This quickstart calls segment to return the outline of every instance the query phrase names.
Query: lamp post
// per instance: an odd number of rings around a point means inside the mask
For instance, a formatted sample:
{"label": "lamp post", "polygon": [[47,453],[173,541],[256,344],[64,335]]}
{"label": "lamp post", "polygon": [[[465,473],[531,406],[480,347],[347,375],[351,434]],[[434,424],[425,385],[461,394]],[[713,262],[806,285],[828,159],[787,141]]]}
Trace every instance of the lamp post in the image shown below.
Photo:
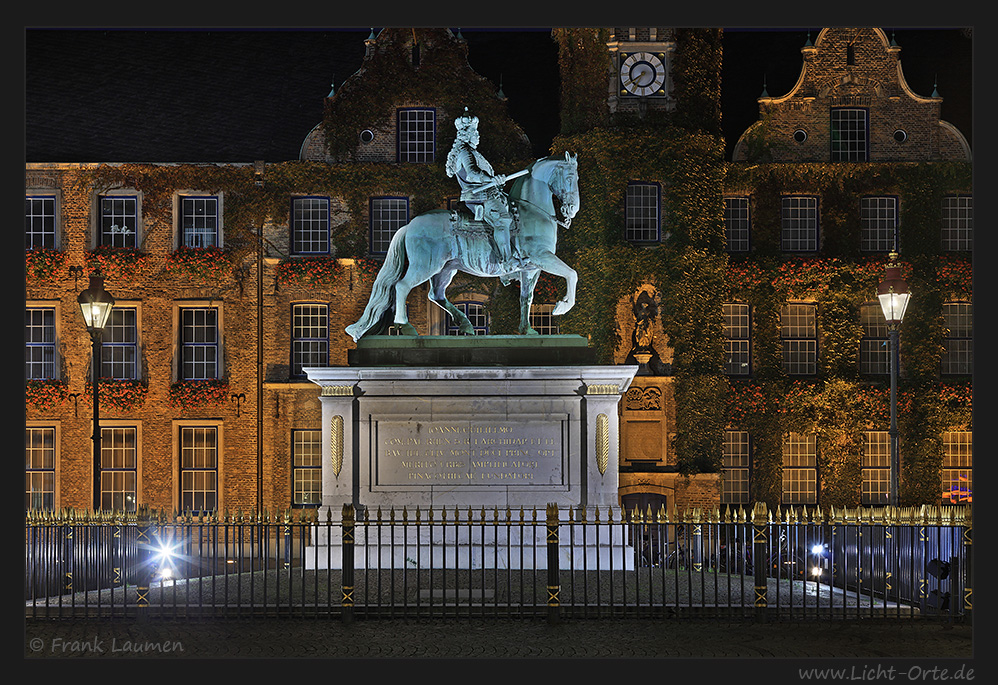
{"label": "lamp post", "polygon": [[88,288],[80,293],[78,300],[92,343],[92,356],[93,416],[93,511],[101,510],[100,464],[101,440],[99,421],[99,393],[98,388],[100,373],[102,335],[114,303],[114,299],[103,287],[104,280],[98,268],[91,274]]}
{"label": "lamp post", "polygon": [[890,470],[889,503],[896,507],[899,502],[899,473],[900,469],[897,418],[897,384],[899,360],[899,328],[911,296],[908,285],[901,276],[901,269],[897,262],[898,253],[891,251],[885,276],[878,286],[878,296],[887,324],[890,342],[889,361],[891,382],[890,403]]}

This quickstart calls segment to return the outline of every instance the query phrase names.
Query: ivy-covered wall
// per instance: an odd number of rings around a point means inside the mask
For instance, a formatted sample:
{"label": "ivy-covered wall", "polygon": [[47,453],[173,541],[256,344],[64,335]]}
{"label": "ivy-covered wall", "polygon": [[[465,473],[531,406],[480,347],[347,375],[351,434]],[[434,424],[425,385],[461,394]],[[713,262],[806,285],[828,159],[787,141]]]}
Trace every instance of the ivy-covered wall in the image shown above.
{"label": "ivy-covered wall", "polygon": [[[861,336],[860,305],[876,300],[877,283],[883,278],[887,255],[860,252],[860,198],[866,195],[898,196],[900,215],[900,261],[913,295],[901,329],[901,376],[899,380],[899,439],[902,454],[901,505],[935,503],[939,498],[943,431],[971,425],[971,378],[939,376],[944,333],[942,302],[972,297],[971,255],[940,252],[940,210],[944,195],[971,191],[971,165],[963,163],[836,164],[729,164],[723,185],[726,194],[750,196],[752,252],[730,254],[727,272],[727,299],[750,304],[752,315],[752,377],[730,382],[729,417],[732,426],[750,432],[753,440],[752,497],[775,507],[781,496],[782,437],[787,431],[813,433],[818,436],[819,503],[823,506],[857,506],[860,500],[862,431],[887,429],[889,422],[889,377],[860,375],[858,357]],[[779,331],[780,307],[793,299],[816,302],[818,313],[818,373],[812,378],[790,377],[782,370]],[[802,192],[819,197],[821,251],[815,256],[794,256],[779,252],[781,195]]]}

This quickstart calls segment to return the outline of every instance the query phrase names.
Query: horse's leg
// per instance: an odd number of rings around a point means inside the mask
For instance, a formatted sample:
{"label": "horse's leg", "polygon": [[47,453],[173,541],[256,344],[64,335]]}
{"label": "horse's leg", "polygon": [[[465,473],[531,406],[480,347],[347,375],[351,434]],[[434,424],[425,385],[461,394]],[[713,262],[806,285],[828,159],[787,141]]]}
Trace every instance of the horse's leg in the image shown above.
{"label": "horse's leg", "polygon": [[431,286],[429,292],[429,299],[447,312],[458,326],[460,332],[465,335],[475,335],[474,328],[467,316],[448,300],[446,296],[446,290],[458,269],[449,263],[442,271],[431,277]]}
{"label": "horse's leg", "polygon": [[417,331],[408,321],[406,306],[407,297],[414,288],[430,279],[436,272],[435,267],[426,262],[435,261],[430,259],[429,251],[423,251],[420,256],[426,261],[412,259],[410,254],[409,264],[405,274],[395,283],[395,301],[394,324],[402,329],[403,335],[418,335]]}
{"label": "horse's leg", "polygon": [[540,274],[539,270],[534,269],[529,271],[521,271],[519,276],[520,284],[520,312],[521,316],[520,320],[519,333],[522,335],[538,335],[537,331],[530,326],[530,310],[535,287]]}
{"label": "horse's leg", "polygon": [[546,250],[541,252],[530,255],[530,262],[541,270],[566,279],[567,286],[566,291],[566,296],[556,304],[552,312],[553,315],[560,315],[566,313],[574,306],[577,281],[577,273],[552,252]]}

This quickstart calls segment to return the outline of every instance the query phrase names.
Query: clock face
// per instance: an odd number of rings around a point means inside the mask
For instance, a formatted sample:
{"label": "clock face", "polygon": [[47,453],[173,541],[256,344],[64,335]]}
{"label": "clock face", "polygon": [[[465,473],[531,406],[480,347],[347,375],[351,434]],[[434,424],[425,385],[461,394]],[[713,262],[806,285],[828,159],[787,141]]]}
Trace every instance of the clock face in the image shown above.
{"label": "clock face", "polygon": [[620,66],[620,80],[626,94],[641,96],[656,95],[664,95],[663,87],[665,80],[665,69],[661,55],[648,52],[638,52],[624,55]]}

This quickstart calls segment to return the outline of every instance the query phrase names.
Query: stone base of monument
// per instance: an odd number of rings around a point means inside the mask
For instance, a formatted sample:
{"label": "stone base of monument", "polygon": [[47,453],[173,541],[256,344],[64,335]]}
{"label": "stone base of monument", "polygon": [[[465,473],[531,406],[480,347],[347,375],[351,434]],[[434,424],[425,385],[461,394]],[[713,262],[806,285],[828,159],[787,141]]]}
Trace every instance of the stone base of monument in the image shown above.
{"label": "stone base of monument", "polygon": [[[544,537],[543,513],[551,503],[561,511],[618,509],[618,403],[639,367],[593,365],[585,339],[578,336],[542,336],[424,337],[373,336],[361,339],[350,357],[351,367],[305,368],[308,379],[321,386],[323,444],[321,522],[329,512],[337,519],[346,504],[373,517],[375,511],[480,509],[500,511],[539,510],[541,518],[536,534]],[[520,543],[512,539],[491,542],[509,547],[510,553],[476,552],[473,532],[468,540],[457,540],[453,563],[477,563],[518,567]],[[585,558],[622,568],[630,553],[621,540],[581,540]],[[408,529],[400,543],[410,544],[425,564],[451,564],[446,552]],[[339,544],[316,539],[317,548],[308,554],[317,564],[338,554]],[[381,548],[376,551],[380,564],[407,563],[412,554]],[[540,562],[531,561],[531,568],[547,562],[544,540],[530,540],[530,550],[536,543]],[[358,565],[373,546],[358,538],[355,557]],[[452,534],[461,527],[440,527]]]}
{"label": "stone base of monument", "polygon": [[[488,511],[484,525],[480,519],[440,522],[438,511],[436,522],[430,523],[425,514],[417,524],[411,511],[408,523],[383,521],[356,525],[353,536],[354,568],[375,569],[501,569],[522,570],[547,568],[548,542],[546,521],[542,510],[536,521],[528,517],[522,524],[515,514],[509,524],[501,517],[497,525]],[[587,524],[565,518],[558,525],[559,568],[579,570],[633,570],[635,566],[635,551],[626,538],[626,528],[620,521],[621,511],[601,510],[602,523],[590,517]],[[343,540],[341,527],[320,525],[313,530],[313,543],[305,549],[304,563],[307,569],[342,569]],[[614,516],[613,523],[607,523],[608,516]]]}

